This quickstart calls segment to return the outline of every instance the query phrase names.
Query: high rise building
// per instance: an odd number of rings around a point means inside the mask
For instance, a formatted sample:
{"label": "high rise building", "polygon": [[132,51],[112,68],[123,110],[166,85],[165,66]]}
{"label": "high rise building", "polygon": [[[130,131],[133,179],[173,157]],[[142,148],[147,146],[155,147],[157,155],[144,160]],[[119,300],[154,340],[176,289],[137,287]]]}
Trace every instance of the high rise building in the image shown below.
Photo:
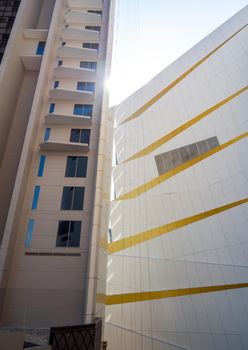
{"label": "high rise building", "polygon": [[246,7],[222,25],[119,105],[114,112],[116,127],[114,134],[116,164],[113,171],[113,177],[115,198],[111,203],[106,309],[106,330],[105,337],[108,341],[108,349],[157,350],[207,350],[248,349],[248,164],[247,159],[248,131],[248,7]]}
{"label": "high rise building", "polygon": [[1,1],[0,4],[0,64],[2,59],[6,47],[8,42],[9,36],[17,13],[20,3],[21,0],[14,0],[10,1]]}
{"label": "high rise building", "polygon": [[12,5],[21,2],[0,67],[0,103],[1,107],[0,124],[0,218],[1,265],[0,278],[0,301],[1,327],[34,328],[80,324],[93,321],[97,316],[102,317],[104,312],[104,300],[106,275],[106,244],[108,225],[108,210],[112,143],[111,126],[107,108],[108,96],[104,88],[104,80],[110,66],[114,1],[105,0],[23,0],[21,1],[1,1],[0,9],[4,8],[6,18],[12,14]]}

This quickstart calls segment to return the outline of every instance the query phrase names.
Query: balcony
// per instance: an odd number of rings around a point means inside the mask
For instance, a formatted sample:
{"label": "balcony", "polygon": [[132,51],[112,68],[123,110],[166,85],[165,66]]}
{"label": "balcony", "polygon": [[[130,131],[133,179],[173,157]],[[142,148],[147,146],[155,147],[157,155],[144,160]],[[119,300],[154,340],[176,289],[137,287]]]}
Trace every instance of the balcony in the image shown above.
{"label": "balcony", "polygon": [[38,55],[37,53],[37,49],[39,42],[46,42],[47,37],[48,33],[48,30],[34,29],[25,29],[23,32],[23,36],[25,40],[23,42],[20,55],[23,65],[24,66],[26,70],[31,71],[39,70],[41,65],[42,59],[42,55]]}
{"label": "balcony", "polygon": [[49,140],[48,141],[44,141],[39,145],[42,152],[80,152],[80,153],[89,151],[89,145],[87,144],[82,143],[66,142],[60,142]]}
{"label": "balcony", "polygon": [[48,34],[48,30],[44,29],[24,29],[23,34],[24,38],[27,39],[35,39],[37,41],[46,41],[47,39]]}
{"label": "balcony", "polygon": [[83,79],[87,81],[94,81],[96,78],[96,71],[94,70],[82,68],[77,68],[65,66],[59,66],[54,69],[54,77],[60,79],[58,78],[73,79]]}
{"label": "balcony", "polygon": [[49,95],[50,99],[60,101],[69,101],[85,103],[92,103],[94,99],[94,93],[88,91],[68,90],[57,88],[55,88],[50,90]]}
{"label": "balcony", "polygon": [[73,24],[78,24],[82,25],[83,22],[86,25],[100,26],[101,24],[101,15],[89,13],[85,13],[77,11],[69,11],[65,16],[65,22],[70,25]]}
{"label": "balcony", "polygon": [[75,41],[84,42],[82,41],[88,42],[92,42],[96,43],[99,42],[99,32],[85,29],[82,29],[74,27],[67,27],[69,28],[65,28],[61,33],[63,42],[64,41]]}
{"label": "balcony", "polygon": [[78,48],[67,45],[59,47],[57,51],[59,58],[63,59],[64,58],[78,58],[82,60],[87,60],[92,61],[90,60],[96,61],[98,57],[98,53],[97,50],[85,48]]}
{"label": "balcony", "polygon": [[69,8],[80,9],[87,9],[102,10],[102,0],[83,0],[85,1],[79,0],[67,0],[67,3]]}
{"label": "balcony", "polygon": [[92,118],[89,116],[76,116],[72,114],[73,115],[65,115],[53,113],[52,113],[45,115],[45,123],[48,125],[60,125],[79,126],[87,126],[91,124]]}

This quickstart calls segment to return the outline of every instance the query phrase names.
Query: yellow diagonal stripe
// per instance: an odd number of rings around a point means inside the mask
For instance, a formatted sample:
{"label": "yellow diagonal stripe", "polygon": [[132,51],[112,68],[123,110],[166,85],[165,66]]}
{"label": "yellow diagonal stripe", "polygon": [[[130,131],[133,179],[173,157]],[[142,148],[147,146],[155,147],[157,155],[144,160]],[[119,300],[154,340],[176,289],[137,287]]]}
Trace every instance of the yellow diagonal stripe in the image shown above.
{"label": "yellow diagonal stripe", "polygon": [[127,193],[124,194],[116,198],[116,200],[122,200],[133,199],[142,194],[146,192],[160,184],[164,181],[172,177],[190,167],[199,162],[220,151],[231,145],[236,142],[248,136],[248,132],[246,132],[231,140],[223,144],[216,147],[209,151],[204,153],[189,161],[184,163],[153,179],[141,185]]}
{"label": "yellow diagonal stripe", "polygon": [[138,117],[143,113],[169,91],[178,84],[191,73],[210,57],[228,42],[241,31],[245,28],[248,24],[247,24],[242,27],[236,32],[224,41],[195,64],[175,80],[163,89],[156,95],[141,107],[137,110],[121,123],[122,124],[123,124],[129,121]]}
{"label": "yellow diagonal stripe", "polygon": [[165,135],[161,138],[146,147],[132,156],[127,159],[124,163],[144,156],[150,153],[158,148],[175,137],[176,136],[184,131],[207,116],[239,95],[247,90],[248,90],[248,86],[246,86],[239,90],[235,93],[224,99],[208,109],[198,115],[187,122]]}
{"label": "yellow diagonal stripe", "polygon": [[111,254],[131,247],[160,236],[168,233],[180,228],[202,220],[222,212],[243,204],[248,202],[248,198],[246,198],[241,200],[237,201],[203,212],[173,222],[160,226],[154,228],[122,239],[108,244],[108,253]]}
{"label": "yellow diagonal stripe", "polygon": [[229,284],[223,285],[205,286],[192,288],[188,288],[169,290],[153,291],[133,293],[110,295],[106,295],[106,305],[112,305],[128,303],[144,301],[163,299],[166,298],[179,297],[197,294],[216,292],[244,288],[248,288],[248,283],[240,283],[238,284]]}

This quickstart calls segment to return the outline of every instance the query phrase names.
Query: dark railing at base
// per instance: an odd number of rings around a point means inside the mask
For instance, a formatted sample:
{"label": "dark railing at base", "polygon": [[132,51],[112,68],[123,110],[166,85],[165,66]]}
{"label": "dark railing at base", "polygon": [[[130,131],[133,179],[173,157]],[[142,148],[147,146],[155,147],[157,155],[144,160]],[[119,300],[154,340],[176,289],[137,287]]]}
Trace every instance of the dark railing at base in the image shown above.
{"label": "dark railing at base", "polygon": [[102,323],[101,319],[97,319],[95,323],[76,326],[56,327],[52,327],[50,331],[50,337],[49,342],[52,350],[101,350],[101,339]]}

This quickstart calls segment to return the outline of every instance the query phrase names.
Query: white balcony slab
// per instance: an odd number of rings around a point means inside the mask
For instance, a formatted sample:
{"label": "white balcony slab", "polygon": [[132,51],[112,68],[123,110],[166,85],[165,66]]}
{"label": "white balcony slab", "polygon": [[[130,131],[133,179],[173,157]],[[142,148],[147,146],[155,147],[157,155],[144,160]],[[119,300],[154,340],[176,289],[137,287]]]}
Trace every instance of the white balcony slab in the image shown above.
{"label": "white balcony slab", "polygon": [[53,100],[66,101],[70,101],[86,103],[92,103],[94,99],[94,93],[86,91],[68,90],[57,88],[53,88],[55,89],[51,89],[49,93],[49,97]]}
{"label": "white balcony slab", "polygon": [[31,71],[35,71],[40,69],[41,64],[42,60],[42,56],[32,55],[21,55],[21,59],[24,66],[26,70]]}
{"label": "white balcony slab", "polygon": [[87,126],[91,124],[92,120],[93,119],[89,116],[83,116],[67,115],[63,115],[54,113],[50,113],[45,116],[45,123],[48,125],[60,125],[79,126]]}
{"label": "white balcony slab", "polygon": [[82,9],[88,9],[101,10],[102,8],[102,0],[67,0],[67,3],[69,8]]}
{"label": "white balcony slab", "polygon": [[99,32],[97,31],[82,29],[74,27],[69,27],[62,30],[61,35],[63,40],[66,41],[75,41],[84,42],[82,41],[89,42],[98,43],[99,41]]}
{"label": "white balcony slab", "polygon": [[85,79],[85,81],[95,81],[96,77],[96,71],[94,70],[82,68],[77,68],[65,66],[59,66],[54,69],[54,77],[56,78],[75,79]]}
{"label": "white balcony slab", "polygon": [[79,48],[67,45],[57,48],[59,49],[57,51],[59,59],[60,58],[79,58],[83,60],[93,60],[93,61],[97,60],[98,56],[98,54],[97,50],[84,48]]}
{"label": "white balcony slab", "polygon": [[64,142],[59,142],[50,140],[42,142],[40,145],[39,145],[42,152],[46,151],[66,152],[88,152],[89,150],[89,145],[87,144],[82,143]]}
{"label": "white balcony slab", "polygon": [[101,15],[97,14],[89,13],[85,13],[78,11],[72,11],[74,10],[70,11],[65,15],[65,22],[70,25],[73,24],[80,24],[84,23],[86,25],[100,26],[101,24]]}
{"label": "white balcony slab", "polygon": [[24,38],[27,39],[35,39],[39,40],[46,41],[48,34],[48,30],[42,29],[24,29],[23,34]]}

